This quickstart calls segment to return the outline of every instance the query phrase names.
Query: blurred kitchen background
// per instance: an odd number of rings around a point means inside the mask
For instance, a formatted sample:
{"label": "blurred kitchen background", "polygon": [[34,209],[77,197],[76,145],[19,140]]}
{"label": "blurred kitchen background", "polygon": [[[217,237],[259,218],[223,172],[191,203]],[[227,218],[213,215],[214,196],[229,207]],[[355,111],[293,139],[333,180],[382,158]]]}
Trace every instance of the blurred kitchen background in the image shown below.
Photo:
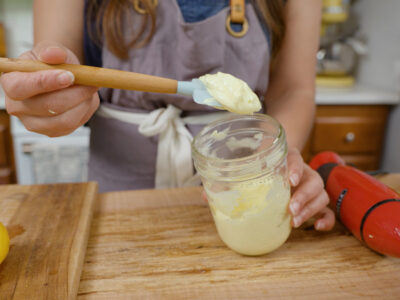
{"label": "blurred kitchen background", "polygon": [[[330,150],[338,152],[347,162],[367,171],[400,172],[400,17],[400,0],[324,0],[320,50],[318,54],[316,103],[318,107],[313,131],[303,153],[305,160],[309,160],[313,155],[321,151]],[[87,168],[89,137],[90,130],[86,127],[80,128],[69,136],[51,139],[34,133],[28,132],[16,118],[7,116],[4,105],[4,95],[0,87],[0,183],[18,183],[22,184],[85,181],[87,177]],[[32,0],[0,0],[0,56],[15,57],[31,48],[33,43],[32,12]]]}

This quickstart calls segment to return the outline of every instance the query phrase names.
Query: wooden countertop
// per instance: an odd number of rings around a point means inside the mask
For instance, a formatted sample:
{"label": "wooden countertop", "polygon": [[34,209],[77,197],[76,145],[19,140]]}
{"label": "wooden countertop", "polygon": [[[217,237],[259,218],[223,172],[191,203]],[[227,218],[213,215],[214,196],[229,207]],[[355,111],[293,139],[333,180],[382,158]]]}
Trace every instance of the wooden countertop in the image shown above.
{"label": "wooden countertop", "polygon": [[[305,227],[294,230],[286,243],[275,252],[259,257],[246,257],[235,253],[227,248],[218,237],[211,215],[206,203],[201,200],[201,188],[135,191],[107,193],[100,196],[93,220],[77,299],[267,299],[357,299],[361,298],[388,299],[398,299],[400,292],[400,259],[381,256],[363,246],[338,223],[332,232],[324,233]],[[385,183],[400,190],[400,173],[379,177]]]}
{"label": "wooden countertop", "polygon": [[346,88],[334,88],[318,87],[317,85],[316,92],[316,98],[315,100],[318,105],[396,105],[400,103],[399,95],[397,91],[378,87],[369,85],[369,84],[356,83],[356,85],[352,87]]}

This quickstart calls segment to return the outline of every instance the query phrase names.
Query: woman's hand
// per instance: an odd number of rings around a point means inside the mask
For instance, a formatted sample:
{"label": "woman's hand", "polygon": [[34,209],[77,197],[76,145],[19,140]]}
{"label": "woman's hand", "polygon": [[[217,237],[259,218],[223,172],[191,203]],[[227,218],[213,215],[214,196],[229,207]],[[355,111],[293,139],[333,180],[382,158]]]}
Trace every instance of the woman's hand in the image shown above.
{"label": "woman's hand", "polygon": [[312,170],[307,164],[305,164],[299,152],[296,148],[290,148],[287,157],[289,173],[289,180],[293,191],[289,206],[289,209],[293,217],[292,220],[292,224],[294,227],[298,227],[310,218],[315,216],[316,220],[314,226],[316,230],[327,231],[333,228],[335,221],[335,217],[333,211],[329,208],[327,206],[329,202],[329,198],[324,188],[323,181],[316,171]]}
{"label": "woman's hand", "polygon": [[[72,73],[67,71],[54,69],[56,70],[46,70],[28,73],[20,72],[11,72],[2,75],[0,79],[6,95],[6,108],[9,114],[17,116],[28,130],[46,135],[51,137],[55,137],[69,134],[79,127],[86,123],[97,109],[99,105],[99,97],[97,93],[97,88],[85,86],[73,85],[74,77]],[[20,59],[39,60],[49,64],[58,64],[62,63],[79,64],[78,58],[68,49],[55,43],[46,41],[36,45],[34,49],[25,53],[20,56]]]}

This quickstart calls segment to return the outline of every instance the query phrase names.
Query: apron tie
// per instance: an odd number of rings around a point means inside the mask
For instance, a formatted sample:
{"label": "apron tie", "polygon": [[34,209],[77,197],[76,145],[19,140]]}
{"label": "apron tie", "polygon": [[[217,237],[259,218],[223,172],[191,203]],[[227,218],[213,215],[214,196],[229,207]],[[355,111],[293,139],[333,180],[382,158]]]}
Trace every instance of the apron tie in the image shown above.
{"label": "apron tie", "polygon": [[165,108],[157,109],[148,114],[144,121],[140,123],[138,130],[143,135],[149,137],[159,135],[157,154],[155,184],[155,188],[165,188],[187,186],[194,173],[191,154],[191,143],[193,138],[180,117],[181,110],[170,104]]}
{"label": "apron tie", "polygon": [[181,110],[170,104],[165,108],[161,108],[154,110],[148,114],[127,112],[118,110],[101,105],[96,114],[106,118],[110,118],[133,124],[139,125],[138,130],[142,135],[149,137],[158,136],[158,143],[156,164],[155,189],[201,185],[200,176],[194,175],[194,170],[191,153],[191,144],[193,137],[186,127],[185,123],[203,124],[208,121],[209,117],[203,118],[189,117],[187,122],[180,118]]}

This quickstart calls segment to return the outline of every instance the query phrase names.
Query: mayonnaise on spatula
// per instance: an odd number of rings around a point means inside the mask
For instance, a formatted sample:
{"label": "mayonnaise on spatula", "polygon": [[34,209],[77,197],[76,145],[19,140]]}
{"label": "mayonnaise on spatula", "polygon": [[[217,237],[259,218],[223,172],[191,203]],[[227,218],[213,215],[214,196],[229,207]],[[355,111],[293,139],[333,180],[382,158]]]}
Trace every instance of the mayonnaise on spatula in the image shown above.
{"label": "mayonnaise on spatula", "polygon": [[[209,94],[214,98],[210,98],[211,102],[215,100],[222,106],[215,107],[219,109],[224,109],[234,113],[245,114],[251,114],[260,110],[261,106],[259,98],[250,88],[247,83],[229,74],[219,72],[215,74],[209,74],[199,77],[199,80],[204,84]],[[207,98],[203,103],[207,104]]]}

